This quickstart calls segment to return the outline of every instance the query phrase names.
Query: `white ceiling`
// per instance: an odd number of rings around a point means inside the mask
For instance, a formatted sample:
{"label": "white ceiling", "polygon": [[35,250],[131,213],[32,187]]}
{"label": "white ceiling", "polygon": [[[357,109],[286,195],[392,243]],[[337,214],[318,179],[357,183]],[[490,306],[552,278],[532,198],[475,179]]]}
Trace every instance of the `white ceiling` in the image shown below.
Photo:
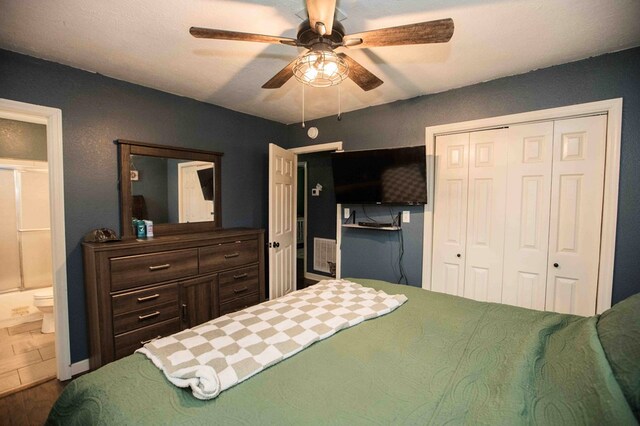
{"label": "white ceiling", "polygon": [[[301,121],[302,85],[293,78],[280,89],[266,90],[260,87],[297,55],[297,48],[280,45],[199,39],[192,38],[188,32],[190,25],[295,38],[300,18],[295,15],[305,7],[303,0],[33,0],[0,0],[0,47],[53,61],[285,123]],[[640,45],[640,1],[634,0],[341,0],[337,5],[347,18],[341,22],[349,33],[450,17],[455,21],[455,34],[448,44],[352,49],[348,54],[386,82],[382,86],[366,93],[349,80],[340,85],[343,112],[450,89]],[[306,119],[336,114],[338,106],[338,87],[306,90]]]}

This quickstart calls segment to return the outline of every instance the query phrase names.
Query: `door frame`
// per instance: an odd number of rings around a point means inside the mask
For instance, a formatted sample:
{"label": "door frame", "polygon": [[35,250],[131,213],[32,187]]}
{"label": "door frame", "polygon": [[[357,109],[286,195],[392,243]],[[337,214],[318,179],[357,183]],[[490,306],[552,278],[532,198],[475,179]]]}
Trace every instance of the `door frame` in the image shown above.
{"label": "door frame", "polygon": [[[307,154],[309,153],[341,151],[343,150],[343,141],[338,141],[334,142],[320,144],[303,146],[303,147],[290,148],[289,151],[295,154],[295,166],[297,171],[298,155]],[[341,227],[341,204],[337,204],[336,207],[337,214],[336,235],[336,279],[341,279],[341,236],[342,232]],[[294,206],[297,206],[297,189],[298,185],[296,172],[294,179]],[[305,239],[307,234],[307,224],[306,187],[305,190],[305,222],[304,227]],[[307,270],[306,239],[305,241],[304,276],[308,275]],[[295,227],[294,234],[294,239],[297,239],[297,227]],[[296,272],[294,264],[294,277]]]}
{"label": "door frame", "polygon": [[[485,130],[510,125],[562,119],[606,113],[608,115],[605,166],[605,177],[601,237],[600,259],[596,311],[599,314],[610,308],[612,296],[619,186],[620,154],[623,98],[615,98],[606,100],[488,118],[426,127],[425,132],[427,163],[428,194],[434,194],[435,168],[435,148],[436,136],[447,134]],[[433,242],[433,217],[435,200],[433,195],[425,206],[424,225],[422,288],[431,290],[431,283]]]}
{"label": "door frame", "polygon": [[69,380],[72,375],[72,367],[71,363],[68,309],[65,220],[64,209],[63,143],[62,130],[62,113],[60,109],[26,103],[0,98],[0,117],[2,118],[46,125],[47,140],[47,158],[49,173],[50,218],[52,253],[54,304],[54,312],[56,328],[55,339],[55,345],[57,369],[57,379],[62,380]]}

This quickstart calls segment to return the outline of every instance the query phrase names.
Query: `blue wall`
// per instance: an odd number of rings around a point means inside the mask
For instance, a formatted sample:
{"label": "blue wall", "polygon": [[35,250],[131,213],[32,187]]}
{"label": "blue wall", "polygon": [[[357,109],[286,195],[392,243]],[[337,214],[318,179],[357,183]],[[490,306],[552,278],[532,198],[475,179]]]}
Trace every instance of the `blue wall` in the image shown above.
{"label": "blue wall", "polygon": [[369,222],[393,223],[395,217],[402,211],[410,211],[410,223],[401,223],[401,231],[389,231],[372,229],[352,228],[343,228],[341,248],[342,252],[342,277],[369,277],[399,283],[400,279],[400,250],[404,247],[402,262],[405,278],[400,282],[421,288],[421,270],[423,247],[423,236],[424,206],[342,205],[356,214],[356,222],[364,221]]}
{"label": "blue wall", "polygon": [[62,109],[64,148],[65,214],[69,310],[72,363],[85,359],[88,355],[83,273],[80,242],[85,233],[98,226],[119,229],[117,146],[112,142],[119,138],[224,152],[222,163],[222,226],[265,227],[267,222],[267,164],[268,142],[286,141],[285,125],[211,105],[54,63],[0,49],[0,97],[30,103]]}
{"label": "blue wall", "polygon": [[[267,223],[267,142],[277,142],[290,147],[343,140],[347,150],[424,144],[424,127],[620,97],[624,98],[619,209],[613,302],[640,291],[640,263],[636,260],[640,249],[640,227],[635,224],[640,202],[637,168],[640,158],[640,47],[437,94],[392,103],[344,114],[340,123],[333,116],[307,123],[320,129],[320,138],[310,141],[299,124],[288,126],[61,65],[6,51],[0,49],[0,97],[62,109],[63,118],[68,289],[72,363],[87,358],[87,341],[80,241],[86,231],[103,226],[119,229],[116,147],[112,141],[121,138],[225,152],[222,163],[223,226],[265,227]],[[397,280],[394,236],[377,231],[343,230],[343,271],[345,275]],[[404,226],[405,266],[410,284],[421,283],[422,218],[421,207],[411,207],[411,223]],[[386,211],[368,208],[368,214],[384,216]]]}
{"label": "blue wall", "polygon": [[[306,131],[298,124],[288,126],[288,145],[292,147],[338,141],[343,141],[344,150],[417,145],[425,143],[425,127],[621,97],[624,98],[617,238],[613,298],[614,303],[640,291],[640,263],[637,259],[640,252],[640,226],[636,225],[640,205],[640,187],[637,169],[640,161],[640,47],[628,50],[491,81],[445,92],[368,108],[344,114],[340,122],[334,116],[307,122],[307,127],[314,126],[319,129],[319,137],[312,141],[306,135]],[[387,259],[388,254],[383,247],[387,242],[388,235],[380,234],[361,235],[351,232],[343,234],[342,266],[345,275],[386,279],[394,274]],[[412,260],[407,259],[406,268],[413,283],[421,282],[422,257],[418,255],[420,243],[411,256]],[[416,228],[416,235],[422,235],[422,221],[411,219]],[[344,250],[353,246],[362,250]],[[362,243],[366,237],[369,244]]]}

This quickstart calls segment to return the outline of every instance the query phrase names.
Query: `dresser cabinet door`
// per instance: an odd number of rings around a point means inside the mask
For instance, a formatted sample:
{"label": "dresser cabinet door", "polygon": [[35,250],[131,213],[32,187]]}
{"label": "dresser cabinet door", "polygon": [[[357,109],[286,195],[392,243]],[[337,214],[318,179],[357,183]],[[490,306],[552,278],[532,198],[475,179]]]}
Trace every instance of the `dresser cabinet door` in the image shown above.
{"label": "dresser cabinet door", "polygon": [[217,274],[180,282],[180,301],[182,324],[182,329],[190,328],[203,323],[218,316],[217,289],[218,275]]}

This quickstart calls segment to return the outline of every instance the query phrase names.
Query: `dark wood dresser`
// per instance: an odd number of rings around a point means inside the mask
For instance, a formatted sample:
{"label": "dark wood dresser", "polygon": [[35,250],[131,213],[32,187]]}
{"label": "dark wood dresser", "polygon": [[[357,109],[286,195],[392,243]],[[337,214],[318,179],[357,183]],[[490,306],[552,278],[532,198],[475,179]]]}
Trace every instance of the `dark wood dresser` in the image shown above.
{"label": "dark wood dresser", "polygon": [[264,230],[238,228],[193,234],[173,235],[140,240],[132,239],[107,243],[83,243],[84,270],[90,347],[90,368],[94,369],[130,354],[150,340],[192,327],[216,317],[265,301]]}

